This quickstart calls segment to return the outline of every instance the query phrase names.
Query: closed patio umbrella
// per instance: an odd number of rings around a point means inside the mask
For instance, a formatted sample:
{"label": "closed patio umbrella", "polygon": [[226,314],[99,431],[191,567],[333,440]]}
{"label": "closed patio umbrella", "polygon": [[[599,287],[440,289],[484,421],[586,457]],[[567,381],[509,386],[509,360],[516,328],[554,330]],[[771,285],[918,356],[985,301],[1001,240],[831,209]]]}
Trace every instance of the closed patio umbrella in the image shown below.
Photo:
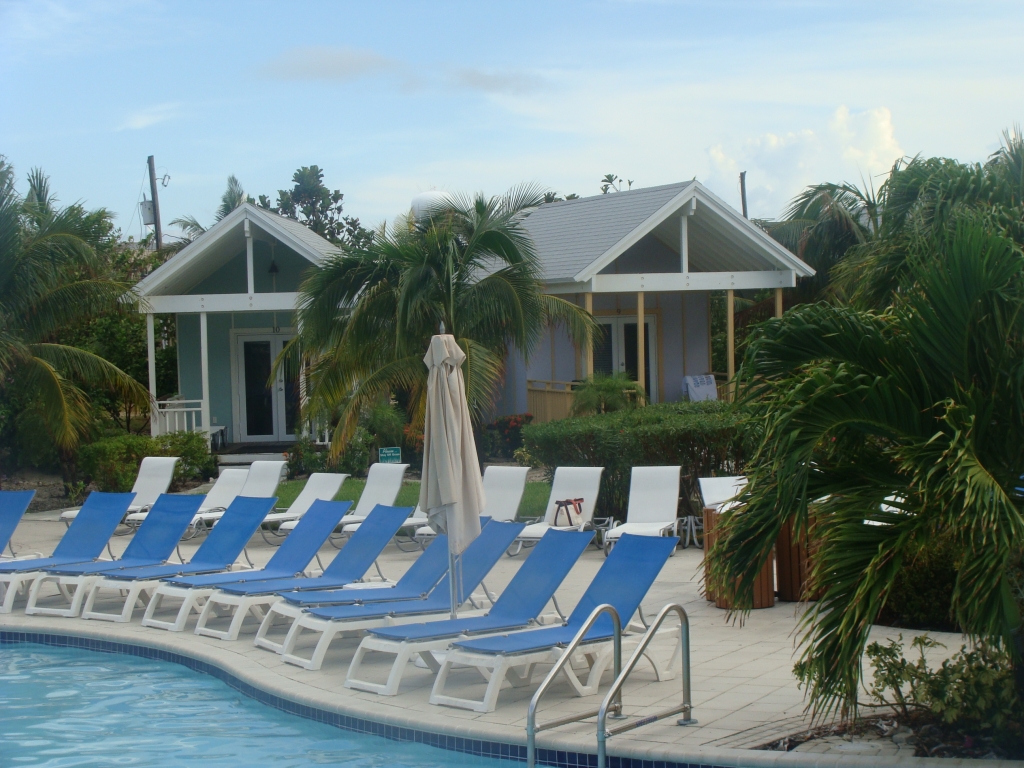
{"label": "closed patio umbrella", "polygon": [[449,550],[449,580],[451,592],[451,615],[455,619],[458,606],[466,596],[461,594],[461,554],[480,533],[480,516],[485,500],[461,366],[466,357],[452,335],[442,333],[432,337],[424,362],[428,369],[427,401],[425,410],[423,463],[419,504],[426,511],[432,527],[447,534]]}

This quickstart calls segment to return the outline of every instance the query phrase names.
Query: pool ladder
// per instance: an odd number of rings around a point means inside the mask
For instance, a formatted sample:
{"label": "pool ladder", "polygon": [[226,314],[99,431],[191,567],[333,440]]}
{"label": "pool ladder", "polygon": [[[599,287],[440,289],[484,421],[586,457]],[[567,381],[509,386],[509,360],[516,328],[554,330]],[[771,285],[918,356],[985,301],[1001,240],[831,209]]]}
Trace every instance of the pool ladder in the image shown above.
{"label": "pool ladder", "polygon": [[[536,734],[541,731],[597,716],[597,745],[598,755],[597,768],[607,768],[606,742],[609,737],[680,714],[677,724],[682,726],[698,723],[692,718],[689,622],[685,609],[680,604],[669,604],[663,608],[649,627],[623,669],[621,661],[621,619],[613,606],[604,603],[595,609],[538,688],[529,705],[527,717],[527,768],[536,768]],[[544,694],[578,647],[593,624],[605,613],[611,616],[613,624],[613,660],[614,680],[608,693],[598,709],[560,718],[538,725],[536,721],[536,711]],[[673,613],[679,616],[682,690],[683,702],[678,706],[612,727],[607,726],[607,718],[626,719],[622,712],[622,689],[628,677],[645,653],[647,648],[666,618]]]}

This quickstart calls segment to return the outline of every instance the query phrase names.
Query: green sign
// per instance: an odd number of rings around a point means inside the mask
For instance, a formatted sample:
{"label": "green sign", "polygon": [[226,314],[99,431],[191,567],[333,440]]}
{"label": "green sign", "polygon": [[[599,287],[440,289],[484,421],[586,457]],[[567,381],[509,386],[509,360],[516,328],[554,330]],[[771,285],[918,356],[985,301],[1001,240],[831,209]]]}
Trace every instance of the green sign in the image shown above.
{"label": "green sign", "polygon": [[378,449],[378,461],[381,463],[385,463],[398,464],[402,463],[401,448],[399,447],[382,447]]}

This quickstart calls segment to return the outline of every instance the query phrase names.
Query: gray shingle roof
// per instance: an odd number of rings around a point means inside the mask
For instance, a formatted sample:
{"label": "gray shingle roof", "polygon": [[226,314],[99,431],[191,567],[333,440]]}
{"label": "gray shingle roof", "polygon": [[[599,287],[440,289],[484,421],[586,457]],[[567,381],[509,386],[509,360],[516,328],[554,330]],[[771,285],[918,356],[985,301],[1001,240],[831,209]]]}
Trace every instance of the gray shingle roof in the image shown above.
{"label": "gray shingle roof", "polygon": [[684,182],[544,204],[526,218],[524,224],[533,239],[541,265],[543,279],[550,281],[572,280],[574,276],[620,241],[693,182]]}

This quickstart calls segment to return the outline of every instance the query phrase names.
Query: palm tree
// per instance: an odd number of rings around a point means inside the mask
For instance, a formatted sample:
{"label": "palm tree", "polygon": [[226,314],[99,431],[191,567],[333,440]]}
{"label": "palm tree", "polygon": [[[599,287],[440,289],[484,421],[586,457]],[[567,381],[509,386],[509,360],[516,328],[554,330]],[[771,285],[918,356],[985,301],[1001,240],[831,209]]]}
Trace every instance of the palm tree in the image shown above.
{"label": "palm tree", "polygon": [[1024,543],[1024,441],[1024,254],[1012,239],[993,227],[991,213],[965,207],[947,218],[945,227],[929,238],[918,236],[903,255],[899,288],[883,310],[819,303],[795,307],[784,318],[767,322],[748,349],[739,374],[742,395],[758,427],[759,445],[746,469],[750,481],[739,506],[723,515],[722,534],[710,552],[713,590],[732,596],[740,607],[751,605],[754,578],[769,556],[782,525],[791,520],[800,532],[813,528],[817,545],[808,590],[822,595],[803,617],[803,656],[798,666],[816,710],[856,714],[862,656],[869,632],[901,568],[945,538],[962,553],[952,600],[954,619],[969,635],[1005,644],[1014,654],[1019,690],[1024,691],[1024,636],[1008,570]]}
{"label": "palm tree", "polygon": [[[246,194],[240,182],[235,175],[231,173],[227,180],[227,187],[221,197],[221,201],[214,218],[215,223],[221,220],[245,202],[253,202],[253,199]],[[171,224],[179,227],[185,232],[185,236],[171,246],[171,250],[179,250],[206,232],[206,228],[193,215],[187,215],[171,220]]]}
{"label": "palm tree", "polygon": [[499,197],[449,197],[418,218],[401,217],[363,246],[344,246],[339,256],[325,260],[300,287],[297,342],[309,367],[307,417],[336,422],[332,451],[340,452],[363,410],[396,392],[408,393],[412,418],[422,419],[427,371],[422,360],[431,337],[442,326],[454,336],[467,356],[465,367],[467,398],[476,424],[489,412],[502,379],[506,354],[512,347],[528,357],[548,323],[564,324],[575,344],[585,344],[596,326],[588,313],[564,299],[544,294],[532,242],[522,221],[541,201],[542,192],[526,185]]}
{"label": "palm tree", "polygon": [[92,425],[90,403],[80,384],[111,388],[140,407],[149,402],[148,390],[109,362],[87,351],[58,342],[60,329],[123,304],[128,287],[108,278],[103,261],[94,247],[109,228],[110,214],[103,209],[87,213],[79,204],[57,209],[45,176],[35,169],[29,177],[29,193],[22,199],[15,190],[13,168],[0,156],[0,394],[6,398],[14,396],[27,407],[20,416],[34,418],[65,459]]}

